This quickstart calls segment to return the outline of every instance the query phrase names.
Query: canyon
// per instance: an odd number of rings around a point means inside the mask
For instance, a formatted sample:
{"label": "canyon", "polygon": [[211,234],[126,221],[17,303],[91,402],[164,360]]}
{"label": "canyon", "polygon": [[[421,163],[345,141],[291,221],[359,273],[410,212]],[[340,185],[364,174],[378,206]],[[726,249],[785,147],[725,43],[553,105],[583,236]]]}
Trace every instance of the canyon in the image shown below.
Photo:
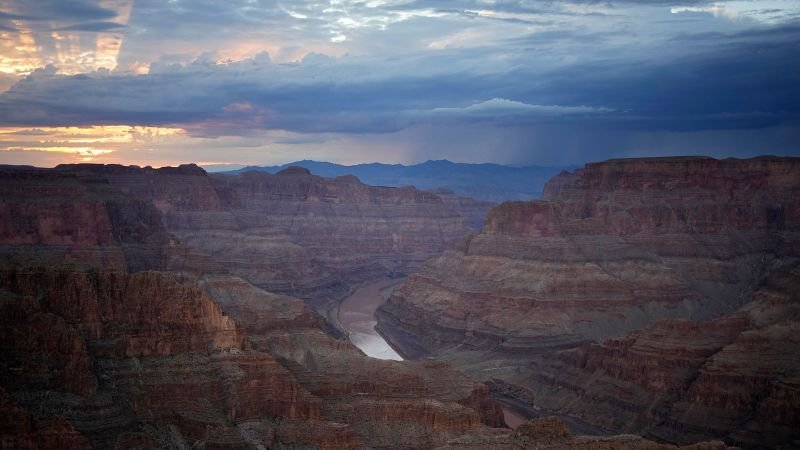
{"label": "canyon", "polygon": [[494,396],[532,415],[567,415],[614,433],[634,433],[678,444],[714,438],[747,448],[791,448],[800,442],[797,425],[800,414],[800,374],[796,356],[800,339],[800,324],[797,317],[800,249],[800,159],[765,157],[743,160],[693,157],[619,160],[588,164],[582,169],[562,173],[547,184],[543,201],[504,203],[492,209],[481,232],[429,262],[394,291],[388,302],[378,310],[378,328],[405,357],[444,359],[478,379],[489,380]]}
{"label": "canyon", "polygon": [[[198,183],[189,177],[206,178],[192,167],[151,171],[135,168],[99,166],[46,170],[8,170],[1,173],[0,292],[2,356],[0,366],[3,445],[20,448],[283,448],[300,446],[322,448],[433,448],[459,437],[482,434],[504,425],[499,407],[490,399],[488,387],[438,362],[394,362],[369,358],[346,340],[338,338],[324,319],[302,300],[261,289],[226,270],[225,265],[177,240],[163,225],[201,207],[219,215],[220,204],[206,195],[209,184]],[[125,182],[140,191],[124,190]]]}
{"label": "canyon", "polygon": [[325,178],[313,175],[305,168],[291,166],[274,175],[252,171],[237,175],[209,175],[197,166],[187,165],[168,170],[84,164],[59,166],[54,171],[104,177],[112,188],[133,199],[155,206],[161,215],[167,232],[183,244],[207,255],[230,271],[262,289],[304,299],[319,312],[329,316],[340,300],[351,293],[353,286],[389,274],[396,276],[409,273],[463,238],[467,230],[465,220],[474,222],[475,208],[471,202],[443,201],[439,195],[411,187],[395,188],[368,186],[352,176]]}
{"label": "canyon", "polygon": [[[796,342],[797,163],[793,160],[767,159],[743,161],[673,160],[611,162],[560,175],[546,186],[546,202],[509,202],[493,208],[482,226],[480,216],[490,205],[444,191],[368,186],[351,176],[324,178],[294,166],[277,173],[208,174],[195,165],[160,168],[83,164],[44,169],[0,166],[0,400],[2,444],[12,448],[597,448],[726,449],[726,441],[752,447],[769,433],[772,447],[791,442],[797,417]],[[388,340],[402,361],[372,358],[347,338],[354,331]],[[684,172],[713,170],[723,175],[686,180]],[[696,426],[697,414],[712,416],[715,430]],[[686,202],[681,221],[667,213],[675,202]],[[392,283],[388,302],[374,297]],[[584,429],[608,431],[596,436],[582,436]]]}

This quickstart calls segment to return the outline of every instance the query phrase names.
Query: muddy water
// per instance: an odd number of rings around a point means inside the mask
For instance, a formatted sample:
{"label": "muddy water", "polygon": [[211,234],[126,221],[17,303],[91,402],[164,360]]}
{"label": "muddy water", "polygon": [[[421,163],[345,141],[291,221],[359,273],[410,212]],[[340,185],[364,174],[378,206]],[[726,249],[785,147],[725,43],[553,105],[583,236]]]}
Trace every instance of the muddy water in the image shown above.
{"label": "muddy water", "polygon": [[[362,286],[341,302],[338,311],[338,320],[341,325],[349,334],[351,342],[370,357],[399,361],[403,359],[374,329],[377,322],[374,316],[376,309],[386,301],[384,295],[388,293],[388,289],[397,284],[400,280],[385,279]],[[527,421],[525,417],[505,406],[501,405],[506,423],[511,428],[515,428]]]}
{"label": "muddy water", "polygon": [[506,424],[509,428],[515,429],[523,423],[527,422],[526,418],[514,411],[513,411],[507,407],[501,405],[501,406]]}
{"label": "muddy water", "polygon": [[384,289],[397,284],[399,280],[386,279],[365,285],[356,290],[348,297],[341,302],[338,312],[338,321],[349,334],[351,342],[369,356],[380,359],[399,360],[403,359],[374,329],[377,322],[374,316],[376,309],[386,301],[380,292]]}

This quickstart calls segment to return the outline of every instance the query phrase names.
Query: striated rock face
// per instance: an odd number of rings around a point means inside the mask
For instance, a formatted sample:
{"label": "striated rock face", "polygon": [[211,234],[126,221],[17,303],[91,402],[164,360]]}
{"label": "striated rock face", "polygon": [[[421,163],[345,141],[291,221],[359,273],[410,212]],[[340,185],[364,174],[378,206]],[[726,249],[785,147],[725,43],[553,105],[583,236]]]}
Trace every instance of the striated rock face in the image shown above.
{"label": "striated rock face", "polygon": [[[195,165],[159,169],[81,164],[59,166],[54,173],[40,171],[42,175],[99,179],[131,198],[156,208],[162,215],[164,227],[183,243],[210,256],[231,272],[266,290],[288,294],[308,300],[318,310],[325,311],[350,292],[350,285],[390,274],[408,273],[462,239],[468,231],[465,224],[472,225],[489,209],[487,203],[464,198],[454,198],[445,202],[439,195],[410,187],[398,188],[367,186],[352,176],[325,178],[312,175],[306,168],[290,167],[274,175],[249,171],[240,175],[208,175]],[[13,229],[8,235],[19,235]]]}
{"label": "striated rock face", "polygon": [[161,258],[161,247],[167,244],[168,237],[158,212],[150,203],[121,195],[111,186],[106,178],[92,174],[65,173],[47,170],[14,171],[16,170],[0,170],[0,253],[3,257],[0,264],[13,267],[18,264],[31,264],[33,260],[39,260],[41,264],[69,266],[84,265],[112,268],[119,270],[138,270],[159,265]]}
{"label": "striated rock face", "polygon": [[[246,234],[249,248],[257,251],[263,264],[281,265],[284,270],[266,270],[249,267],[251,259],[215,248],[208,248],[210,253],[246,271],[259,273],[260,279],[252,279],[259,287],[309,298],[342,295],[336,292],[337,283],[363,281],[386,273],[410,271],[462,238],[465,233],[463,218],[437,195],[410,187],[394,188],[367,186],[351,175],[329,179],[311,175],[306,168],[290,167],[274,175],[250,171],[237,176],[215,175],[212,180],[224,203]],[[191,232],[178,232],[179,236],[198,245],[202,251],[213,245],[203,246],[202,241],[214,241],[206,234],[195,230]]]}
{"label": "striated rock face", "polygon": [[485,433],[479,436],[470,436],[452,440],[445,445],[437,448],[437,450],[465,449],[480,450],[501,449],[505,450],[532,449],[548,449],[569,450],[580,449],[621,450],[639,449],[644,450],[734,450],[736,447],[729,447],[721,441],[709,441],[680,447],[672,445],[653,442],[636,435],[622,435],[601,437],[597,436],[577,436],[571,433],[565,423],[553,417],[537,418],[523,424],[513,433]]}
{"label": "striated rock face", "polygon": [[196,222],[200,225],[214,223],[216,227],[233,229],[237,227],[234,218],[225,211],[218,195],[204,170],[193,164],[155,169],[148,167],[90,164],[77,164],[73,165],[59,165],[53,170],[61,173],[86,178],[95,177],[105,180],[125,196],[143,201],[155,207],[161,214],[165,226],[169,229],[188,226]]}
{"label": "striated rock face", "polygon": [[18,405],[14,401],[2,387],[0,387],[0,436],[0,448],[34,450],[82,450],[91,448],[89,441],[85,436],[75,430],[73,426],[62,418],[56,417],[49,423],[43,423],[31,417],[29,413]]}
{"label": "striated rock face", "polygon": [[743,447],[775,446],[786,445],[800,438],[800,434],[795,425],[800,415],[800,390],[797,382],[800,372],[796,354],[800,339],[800,265],[773,273],[748,304],[734,313],[706,322],[679,320],[660,321],[620,338],[550,355],[537,364],[533,398],[543,407],[567,409],[610,429],[640,432],[674,442],[690,442],[710,436],[727,439]]}
{"label": "striated rock face", "polygon": [[[202,352],[226,348],[242,348],[245,344],[244,332],[208,297],[198,290],[183,286],[164,274],[157,272],[139,272],[132,274],[113,272],[90,273],[23,270],[0,273],[0,284],[6,289],[25,299],[24,311],[9,311],[9,315],[53,315],[62,319],[66,325],[93,342],[95,354],[111,357],[142,357],[195,351]],[[15,302],[7,306],[14,307],[20,306]]]}
{"label": "striated rock face", "polygon": [[515,432],[518,436],[534,440],[550,440],[554,441],[561,440],[570,437],[571,434],[566,424],[557,419],[552,417],[531,420],[521,425]]}
{"label": "striated rock face", "polygon": [[222,308],[230,311],[247,328],[253,349],[273,355],[290,372],[304,389],[323,400],[321,417],[335,423],[350,424],[349,432],[354,433],[371,448],[430,448],[467,432],[479,432],[489,426],[504,426],[502,414],[497,404],[492,401],[487,386],[451,369],[447,364],[435,362],[397,362],[368,358],[349,342],[333,339],[322,330],[307,307],[293,298],[264,292],[246,283],[235,284],[224,278],[211,277],[203,282],[204,289],[220,302]]}
{"label": "striated rock face", "polygon": [[93,447],[112,448],[118,440],[130,444],[131,434],[145,430],[157,448],[174,439],[185,442],[206,441],[236,430],[236,424],[261,421],[269,415],[294,420],[320,418],[321,401],[299,386],[292,375],[269,354],[251,351],[245,332],[204,292],[178,283],[170,274],[155,272],[136,273],[28,270],[0,273],[3,321],[0,327],[3,347],[0,382],[21,405],[45,419],[59,414],[89,438]]}
{"label": "striated rock face", "polygon": [[[270,236],[265,228],[287,226],[289,212],[267,225],[233,229],[230,238],[222,232],[227,223],[240,223],[233,206],[249,187],[215,184],[192,166],[158,170],[114,166],[82,166],[43,170],[7,170],[0,175],[5,201],[17,215],[2,218],[5,227],[0,274],[0,396],[2,446],[14,448],[327,448],[430,448],[459,446],[471,448],[518,448],[553,444],[591,448],[651,448],[640,437],[582,438],[545,432],[560,425],[532,425],[516,433],[503,427],[503,416],[487,385],[439,361],[385,361],[368,358],[348,341],[332,338],[325,321],[303,301],[283,294],[267,292],[223,269],[231,264],[177,242],[165,229],[208,223],[207,209],[220,221],[209,232],[220,233],[219,239],[279,238],[310,252],[316,237],[302,245],[291,241],[289,228]],[[341,217],[358,225],[411,232],[401,217],[441,202],[415,190],[374,191],[350,180],[341,180],[348,188],[330,187],[348,212],[362,210],[361,196],[390,205],[399,217],[379,219],[376,212]],[[764,407],[794,420],[780,399],[791,398],[789,387]],[[300,170],[273,176],[287,187],[310,176]],[[383,258],[386,243],[379,240],[365,244],[375,261]],[[51,190],[45,200],[25,193],[44,186]],[[322,271],[339,273],[314,256]],[[273,208],[254,187],[252,197]],[[415,255],[421,247],[397,245]],[[340,267],[352,267],[346,254]],[[724,392],[707,401],[723,401]],[[60,182],[75,190],[58,190]],[[254,267],[254,274],[273,269]],[[357,243],[346,235],[340,242]],[[311,204],[323,197],[307,196]],[[218,202],[205,196],[216,192]],[[368,240],[371,228],[361,230]],[[307,225],[316,233],[321,225]]]}
{"label": "striated rock face", "polygon": [[464,224],[469,228],[473,230],[478,231],[482,228],[488,212],[496,203],[484,200],[479,200],[469,197],[458,196],[453,191],[446,189],[437,189],[432,191],[441,198],[443,202],[454,208],[464,219]]}
{"label": "striated rock face", "polygon": [[[0,243],[10,245],[78,245],[87,247],[107,245],[113,241],[111,220],[103,202],[91,195],[91,187],[84,185],[72,175],[64,175],[52,173],[10,173],[0,178]],[[64,198],[71,198],[72,202],[64,202]]]}
{"label": "striated rock face", "polygon": [[[491,399],[488,387],[438,362],[385,362],[366,357],[349,342],[332,338],[323,319],[299,299],[265,291],[223,270],[221,262],[176,242],[163,228],[161,213],[179,218],[183,206],[159,207],[133,191],[159,184],[158,177],[171,176],[171,183],[150,193],[191,209],[202,198],[180,200],[202,190],[195,183],[208,178],[201,174],[121,167],[91,166],[50,171],[17,171],[0,177],[5,203],[13,206],[16,216],[7,217],[0,270],[0,407],[4,414],[2,446],[13,448],[262,448],[309,447],[334,449],[357,448],[431,448],[463,435],[481,434],[503,425],[501,410]],[[44,184],[50,189],[44,200],[33,194]],[[395,192],[401,205],[413,191]],[[58,234],[50,231],[40,223],[58,223]],[[117,176],[132,177],[125,185]],[[58,190],[59,183],[75,189]]]}
{"label": "striated rock face", "polygon": [[[492,209],[480,234],[432,261],[394,290],[390,302],[379,310],[379,329],[408,356],[432,355],[450,360],[474,375],[500,380],[500,392],[535,407],[579,416],[594,425],[616,431],[643,433],[675,442],[721,437],[748,447],[771,438],[772,446],[798,438],[777,418],[768,425],[767,412],[760,413],[761,399],[772,398],[763,405],[784,405],[770,413],[795,418],[798,408],[794,363],[784,355],[796,351],[796,323],[754,325],[751,309],[781,317],[760,302],[767,292],[759,288],[768,274],[793,265],[800,255],[800,159],[766,157],[747,160],[696,158],[671,158],[609,161],[556,177],[546,188],[546,202],[507,202]],[[732,371],[739,364],[749,370]]]}
{"label": "striated rock face", "polygon": [[[322,330],[319,317],[298,299],[266,293],[243,281],[217,274],[201,280],[204,291],[178,283],[171,275],[159,272],[123,273],[33,269],[0,272],[1,338],[0,385],[8,390],[21,412],[8,419],[22,431],[9,442],[28,442],[37,434],[54,439],[71,439],[98,448],[160,448],[184,445],[226,446],[232,448],[291,445],[313,445],[322,448],[430,448],[467,433],[481,433],[488,425],[504,426],[499,408],[490,398],[488,388],[441,363],[395,362],[369,359],[348,342],[333,339]],[[238,317],[252,333],[252,343],[243,328],[223,313],[212,297]],[[37,413],[37,420],[56,423],[52,432],[24,417],[26,409]],[[50,448],[46,441],[27,448]],[[82,448],[70,443],[60,448]]]}

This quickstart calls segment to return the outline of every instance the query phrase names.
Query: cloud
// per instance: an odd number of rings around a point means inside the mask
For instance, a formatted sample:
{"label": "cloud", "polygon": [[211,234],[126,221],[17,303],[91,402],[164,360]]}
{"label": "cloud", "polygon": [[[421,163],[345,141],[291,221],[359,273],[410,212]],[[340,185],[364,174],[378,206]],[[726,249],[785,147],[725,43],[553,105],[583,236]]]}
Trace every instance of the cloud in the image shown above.
{"label": "cloud", "polygon": [[[673,148],[676,141],[691,145],[709,140],[682,141],[677,137],[692,134],[711,136],[719,130],[750,137],[739,144],[758,142],[748,132],[773,136],[776,144],[786,141],[773,130],[797,128],[800,120],[800,51],[796,44],[800,36],[799,7],[790,0],[771,0],[769,8],[754,8],[739,2],[680,1],[561,1],[539,2],[504,0],[329,1],[217,0],[136,0],[73,1],[69,2],[12,0],[0,7],[0,25],[21,29],[0,45],[0,88],[18,81],[0,96],[0,128],[108,125],[174,127],[184,130],[181,151],[158,145],[152,150],[170,153],[173,161],[190,156],[192,147],[205,146],[204,160],[213,162],[212,147],[248,163],[261,151],[289,155],[293,147],[325,154],[359,146],[359,155],[369,155],[368,146],[411,155],[461,148],[509,148],[505,161],[513,161],[529,142],[593,152],[595,145],[608,153],[631,142]],[[123,155],[118,148],[102,158]]]}
{"label": "cloud", "polygon": [[[297,132],[388,133],[434,119],[524,123],[560,120],[583,121],[630,129],[679,130],[764,127],[797,120],[800,110],[800,81],[793,75],[800,72],[800,49],[795,45],[798,27],[792,23],[778,29],[710,35],[691,50],[665,59],[646,55],[588,58],[568,64],[552,65],[541,62],[522,64],[514,60],[491,69],[471,65],[479,53],[472,49],[456,49],[402,58],[350,57],[338,58],[310,57],[302,63],[277,64],[263,57],[221,64],[204,55],[188,64],[153,65],[148,75],[100,72],[73,76],[57,75],[53,66],[38,71],[0,95],[0,123],[7,125],[71,125],[116,124],[182,126],[200,135],[247,135],[254,129],[279,129]],[[646,52],[655,55],[669,55],[673,48]]]}
{"label": "cloud", "polygon": [[15,20],[38,21],[48,20],[69,21],[73,20],[82,21],[99,21],[116,18],[117,14],[114,10],[100,6],[97,2],[82,0],[11,0],[4,5],[4,8],[13,8],[13,12],[0,11],[0,19],[6,18]]}
{"label": "cloud", "polygon": [[734,10],[728,8],[725,4],[717,2],[707,6],[682,6],[669,8],[672,14],[691,13],[707,13],[717,17],[721,17],[729,19],[738,19],[738,13]]}
{"label": "cloud", "polygon": [[512,116],[554,116],[578,114],[587,114],[606,113],[613,110],[604,107],[574,106],[546,105],[537,105],[500,98],[493,98],[488,100],[459,108],[435,108],[429,112],[434,116],[459,117],[494,118]]}
{"label": "cloud", "polygon": [[97,32],[105,32],[122,29],[126,27],[126,25],[113,22],[85,22],[64,27],[59,29],[59,31],[74,31]]}

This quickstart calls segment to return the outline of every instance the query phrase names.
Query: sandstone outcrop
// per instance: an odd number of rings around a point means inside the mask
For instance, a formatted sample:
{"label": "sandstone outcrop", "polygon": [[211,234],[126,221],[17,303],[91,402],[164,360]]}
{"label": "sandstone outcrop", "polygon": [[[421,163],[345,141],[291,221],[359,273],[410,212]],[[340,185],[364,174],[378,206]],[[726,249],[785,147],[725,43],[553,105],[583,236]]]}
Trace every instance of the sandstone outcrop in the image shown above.
{"label": "sandstone outcrop", "polygon": [[[505,203],[492,209],[481,233],[432,261],[394,290],[390,302],[378,311],[379,329],[408,357],[434,356],[449,360],[478,378],[498,380],[496,395],[507,395],[530,405],[532,414],[542,414],[541,409],[578,416],[595,426],[617,432],[645,433],[653,437],[679,443],[721,438],[748,447],[791,443],[797,436],[786,427],[799,411],[795,363],[787,356],[797,350],[797,321],[784,310],[796,300],[775,300],[775,293],[762,285],[770,274],[792,272],[800,252],[800,159],[764,157],[746,160],[699,158],[668,158],[608,161],[558,176],[546,186],[546,201]],[[754,320],[754,314],[779,321]]]}

